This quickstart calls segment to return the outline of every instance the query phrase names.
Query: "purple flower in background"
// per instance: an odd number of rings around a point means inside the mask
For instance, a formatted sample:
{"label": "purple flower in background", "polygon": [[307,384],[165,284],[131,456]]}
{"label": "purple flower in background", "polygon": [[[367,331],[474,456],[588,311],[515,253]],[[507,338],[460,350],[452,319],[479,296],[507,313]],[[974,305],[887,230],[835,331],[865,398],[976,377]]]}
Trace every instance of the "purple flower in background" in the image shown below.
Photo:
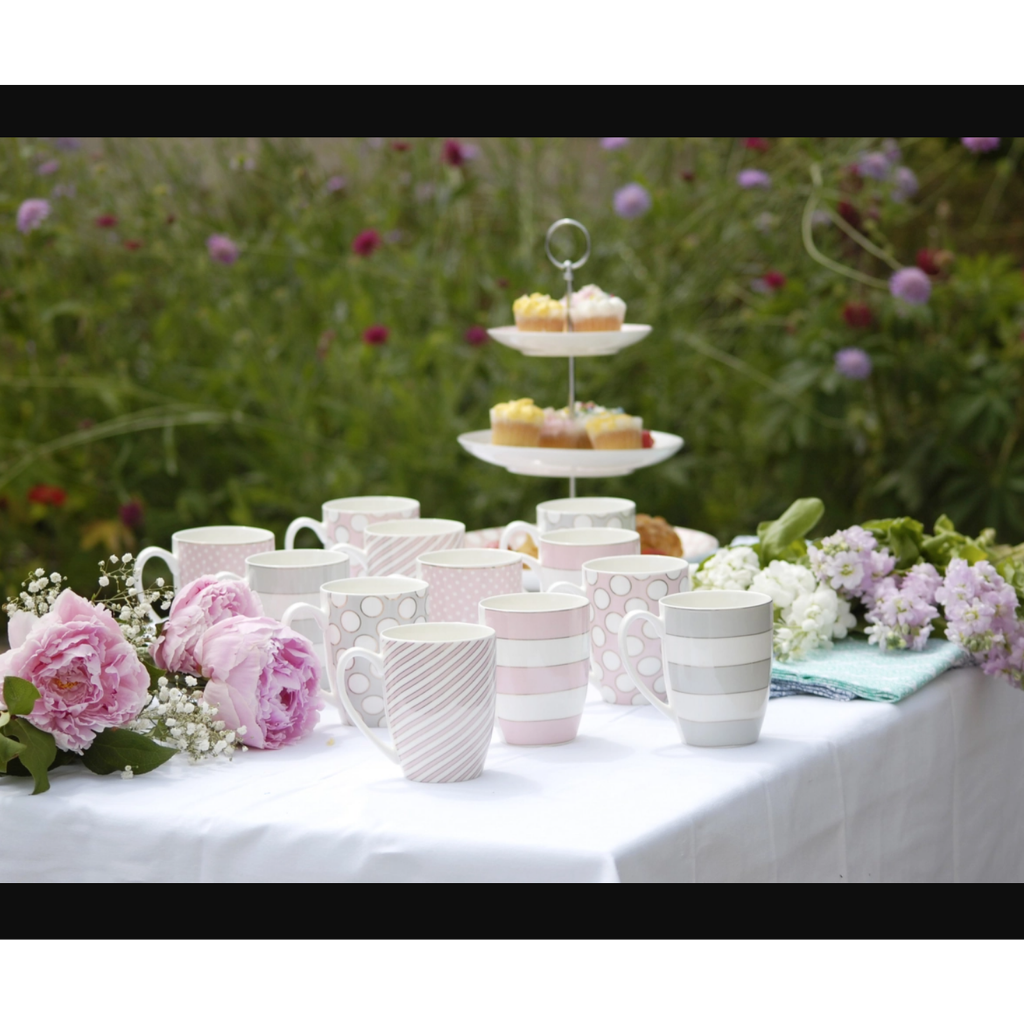
{"label": "purple flower in background", "polygon": [[51,175],[57,172],[60,167],[60,162],[55,159],[51,159],[44,162],[37,167],[37,174],[44,176]]}
{"label": "purple flower in background", "polygon": [[81,143],[77,137],[54,137],[54,146],[59,150],[67,152],[79,150]]}
{"label": "purple flower in background", "polygon": [[329,193],[335,193],[344,190],[347,186],[347,181],[345,177],[340,175],[334,175],[329,178],[324,186]]}
{"label": "purple flower in background", "polygon": [[841,375],[851,380],[863,380],[870,376],[872,369],[872,360],[866,351],[858,347],[844,347],[835,354],[834,363],[836,371]]}
{"label": "purple flower in background", "polygon": [[237,245],[225,235],[219,234],[213,234],[207,240],[208,253],[214,261],[227,265],[231,265],[237,260],[239,253]]}
{"label": "purple flower in background", "polygon": [[917,193],[919,186],[917,177],[910,168],[901,166],[896,169],[893,176],[894,186],[891,194],[894,201],[902,203]]}
{"label": "purple flower in background", "polygon": [[927,600],[918,588],[907,586],[908,576],[901,587],[895,577],[890,576],[881,582],[869,603],[869,610],[864,618],[871,624],[866,631],[870,644],[877,644],[882,651],[890,648],[922,651],[933,628],[931,622],[939,616],[938,609]]}
{"label": "purple flower in background", "polygon": [[767,173],[761,170],[749,168],[739,172],[736,179],[737,183],[740,187],[746,189],[759,188],[766,189],[771,187],[771,178]]}
{"label": "purple flower in background", "polygon": [[857,162],[857,169],[861,176],[880,181],[884,180],[888,177],[890,170],[890,163],[885,154],[881,152],[872,152],[864,155]]}
{"label": "purple flower in background", "polygon": [[891,295],[911,305],[923,305],[928,301],[931,290],[931,284],[926,273],[917,267],[908,267],[897,271],[891,276],[889,284]]}
{"label": "purple flower in background", "polygon": [[877,552],[877,542],[871,533],[859,526],[853,526],[808,545],[807,551],[812,571],[819,581],[826,583],[838,592],[841,597],[848,599],[865,596],[874,592],[879,584],[878,574],[888,575],[896,563],[886,548]]}
{"label": "purple flower in background", "polygon": [[886,159],[892,167],[899,164],[902,157],[900,148],[896,141],[890,138],[883,141],[882,146],[882,151]]}
{"label": "purple flower in background", "polygon": [[22,234],[27,234],[36,228],[49,216],[51,209],[49,202],[43,199],[32,198],[23,201],[19,207],[16,217],[17,228]]}
{"label": "purple flower in background", "polygon": [[603,149],[610,151],[618,150],[628,145],[630,139],[627,137],[604,137],[600,139],[600,144]]}
{"label": "purple flower in background", "polygon": [[628,219],[634,219],[643,215],[651,208],[652,202],[649,192],[638,183],[630,183],[617,190],[614,194],[614,209],[619,216]]}
{"label": "purple flower in background", "polygon": [[58,198],[64,198],[62,197],[73,198],[76,196],[77,192],[76,186],[73,184],[58,184],[51,193],[53,197]]}
{"label": "purple flower in background", "polygon": [[961,138],[962,144],[973,153],[986,153],[998,148],[1001,138]]}

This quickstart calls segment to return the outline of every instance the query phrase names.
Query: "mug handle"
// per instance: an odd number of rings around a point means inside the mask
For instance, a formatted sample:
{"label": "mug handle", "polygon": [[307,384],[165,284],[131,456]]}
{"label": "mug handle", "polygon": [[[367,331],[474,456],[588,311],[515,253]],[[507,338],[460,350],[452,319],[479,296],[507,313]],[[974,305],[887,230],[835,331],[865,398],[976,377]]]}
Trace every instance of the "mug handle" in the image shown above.
{"label": "mug handle", "polygon": [[[627,648],[627,632],[630,625],[637,620],[647,620],[655,627],[664,645],[666,636],[664,620],[646,610],[635,610],[628,613],[623,619],[618,632],[619,649],[631,680],[656,708],[675,723],[676,717],[668,703],[661,700],[647,684],[639,677]],[[666,688],[669,684],[667,670],[665,674]]]}
{"label": "mug handle", "polygon": [[[327,643],[326,635],[328,626],[328,618],[326,613],[318,606],[305,602],[297,602],[287,607],[281,618],[282,625],[288,628],[292,628],[292,621],[302,613],[315,620],[322,633],[326,651]],[[327,657],[326,666],[328,680],[333,692],[334,682],[332,677],[333,663]],[[340,708],[332,694],[325,694],[324,697],[331,703]]]}
{"label": "mug handle", "polygon": [[361,715],[354,706],[347,692],[347,687],[337,685],[335,680],[342,679],[349,663],[357,657],[363,657],[376,667],[380,675],[384,676],[384,662],[381,654],[356,647],[340,652],[335,670],[334,679],[331,680],[332,686],[350,718],[359,729],[395,764],[400,764],[400,759],[395,748],[380,740],[366,724]]}
{"label": "mug handle", "polygon": [[328,550],[335,552],[341,552],[347,554],[362,567],[364,571],[368,573],[368,552],[365,550],[344,542],[339,542],[332,545]]}
{"label": "mug handle", "polygon": [[171,570],[173,576],[177,576],[179,572],[179,563],[177,557],[167,550],[158,546],[151,546],[143,549],[135,559],[134,582],[136,590],[141,590],[143,586],[142,577],[145,564],[153,557],[160,557]]}
{"label": "mug handle", "polygon": [[547,591],[547,593],[566,593],[586,597],[586,591],[582,586],[566,581],[560,581],[553,584]]}
{"label": "mug handle", "polygon": [[538,529],[535,525],[522,521],[517,520],[508,524],[503,531],[499,543],[499,549],[504,550],[508,550],[508,544],[516,533],[521,532],[526,532],[531,538],[539,549],[539,540],[540,534]]}
{"label": "mug handle", "polygon": [[324,547],[329,543],[323,523],[309,517],[303,516],[297,518],[290,523],[286,531],[284,545],[284,550],[292,550],[294,546],[294,541],[297,534],[301,529],[306,528],[313,530]]}

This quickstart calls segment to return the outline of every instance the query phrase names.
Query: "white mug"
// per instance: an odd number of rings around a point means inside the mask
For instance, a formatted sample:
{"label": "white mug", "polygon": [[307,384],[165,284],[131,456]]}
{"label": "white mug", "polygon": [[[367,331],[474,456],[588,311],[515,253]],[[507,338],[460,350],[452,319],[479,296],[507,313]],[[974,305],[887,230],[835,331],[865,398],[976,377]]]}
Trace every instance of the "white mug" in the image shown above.
{"label": "white mug", "polygon": [[[384,629],[404,623],[426,623],[428,608],[428,585],[421,581],[396,575],[392,577],[362,577],[330,581],[319,586],[319,603],[298,602],[285,610],[282,620],[287,627],[296,619],[313,618],[323,637],[328,682],[334,692],[338,692],[337,680],[333,677],[339,654],[350,649],[356,651],[344,675],[344,688],[376,727],[385,724],[383,685],[372,664],[361,656],[366,652],[377,652],[380,648],[380,634]],[[353,724],[340,703],[343,724]]]}
{"label": "white mug", "polygon": [[[539,559],[522,553],[518,556],[538,573],[542,591],[547,591],[559,581],[582,585],[582,568],[584,563],[597,558],[619,555],[640,555],[641,549],[640,535],[635,531],[611,528],[589,528],[551,531],[538,536]],[[507,543],[508,529],[502,542]]]}
{"label": "white mug", "polygon": [[[630,611],[619,628],[619,642],[629,676],[651,703],[676,724],[683,742],[697,746],[726,746],[752,744],[758,739],[768,702],[771,676],[773,628],[773,602],[769,596],[755,592],[699,590],[660,598],[658,616],[644,610]],[[653,629],[662,640],[662,658],[631,656],[628,643],[630,627],[639,620]],[[659,680],[663,681],[668,700],[663,702],[655,691]]]}
{"label": "white mug", "polygon": [[[494,726],[496,690],[495,677],[495,631],[485,626],[457,623],[432,623],[395,627],[381,631],[382,652],[364,655],[384,677],[384,700],[393,747],[380,740],[364,722],[345,688],[336,689],[337,695],[359,728],[389,759],[400,765],[407,779],[419,782],[458,782],[477,778],[482,772]],[[341,677],[357,653],[353,648],[339,655],[335,678]]]}
{"label": "white mug", "polygon": [[463,548],[465,529],[464,523],[445,519],[428,518],[424,519],[394,520],[371,523],[364,530],[365,548],[346,543],[335,544],[331,550],[343,551],[365,566],[367,574],[373,576],[403,575],[413,577],[417,570],[416,560],[419,555],[434,551]]}
{"label": "white mug", "polygon": [[142,587],[143,566],[153,557],[160,557],[171,570],[175,589],[179,589],[200,576],[226,571],[244,579],[246,571],[245,559],[250,555],[275,550],[275,536],[270,530],[246,526],[225,525],[194,528],[177,531],[171,537],[171,551],[158,546],[145,547],[136,558],[134,580],[137,587]]}
{"label": "white mug", "polygon": [[417,557],[417,576],[429,584],[431,621],[479,623],[479,601],[498,595],[520,593],[523,589],[522,557],[518,553],[493,549],[454,549],[430,552]]}

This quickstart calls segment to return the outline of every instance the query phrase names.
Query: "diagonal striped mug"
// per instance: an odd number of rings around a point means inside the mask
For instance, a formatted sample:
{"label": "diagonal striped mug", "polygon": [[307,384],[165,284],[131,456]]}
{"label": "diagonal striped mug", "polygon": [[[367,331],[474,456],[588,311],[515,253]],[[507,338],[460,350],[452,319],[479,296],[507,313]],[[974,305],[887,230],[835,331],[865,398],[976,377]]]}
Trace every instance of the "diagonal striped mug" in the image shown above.
{"label": "diagonal striped mug", "polygon": [[[382,653],[352,648],[340,654],[333,682],[335,692],[354,723],[391,760],[400,765],[407,779],[419,782],[458,782],[477,778],[482,772],[494,726],[496,694],[495,630],[485,626],[456,623],[429,623],[393,627],[380,632]],[[385,743],[373,733],[355,707],[345,687],[336,684],[355,657],[365,658],[384,676],[384,704],[394,746]]]}
{"label": "diagonal striped mug", "polygon": [[370,523],[365,527],[363,535],[365,548],[346,543],[333,544],[330,550],[345,552],[362,565],[369,576],[399,575],[413,577],[417,574],[417,557],[431,552],[461,548],[464,544],[465,528],[463,523],[446,519],[428,518],[424,519],[402,519]]}

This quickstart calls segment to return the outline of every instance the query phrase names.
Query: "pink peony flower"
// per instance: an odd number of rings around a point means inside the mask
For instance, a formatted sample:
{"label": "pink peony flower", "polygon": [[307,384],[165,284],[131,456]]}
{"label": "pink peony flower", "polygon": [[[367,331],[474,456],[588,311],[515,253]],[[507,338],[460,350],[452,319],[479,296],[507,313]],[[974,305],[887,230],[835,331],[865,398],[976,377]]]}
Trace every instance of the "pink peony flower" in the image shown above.
{"label": "pink peony flower", "polygon": [[204,675],[195,651],[205,631],[217,623],[235,616],[263,616],[263,607],[259,598],[242,580],[218,580],[214,575],[203,575],[183,587],[176,595],[160,636],[151,647],[150,653],[157,667],[167,671]]}
{"label": "pink peony flower", "polygon": [[39,729],[52,734],[59,750],[79,752],[89,747],[96,734],[107,728],[121,726],[135,718],[148,700],[149,675],[109,611],[97,607],[68,589],[60,594],[50,612],[35,621],[26,633],[23,619],[12,629],[11,638],[23,641],[17,647],[0,656],[0,678],[10,675],[26,678],[41,694],[28,720]]}
{"label": "pink peony flower", "polygon": [[19,232],[27,234],[36,228],[49,216],[51,209],[49,202],[42,199],[32,198],[24,201],[20,204],[16,217],[16,224]]}
{"label": "pink peony flower", "polygon": [[220,234],[215,234],[208,237],[207,242],[208,251],[212,260],[231,266],[237,259],[239,254],[238,246],[227,236]]}
{"label": "pink peony flower", "polygon": [[276,749],[307,736],[317,724],[323,703],[319,683],[319,664],[309,640],[271,618],[237,616],[218,623],[205,632],[196,651],[209,682],[204,691],[206,702],[217,707],[217,715],[230,730],[245,726],[244,742],[247,746],[265,749]]}

